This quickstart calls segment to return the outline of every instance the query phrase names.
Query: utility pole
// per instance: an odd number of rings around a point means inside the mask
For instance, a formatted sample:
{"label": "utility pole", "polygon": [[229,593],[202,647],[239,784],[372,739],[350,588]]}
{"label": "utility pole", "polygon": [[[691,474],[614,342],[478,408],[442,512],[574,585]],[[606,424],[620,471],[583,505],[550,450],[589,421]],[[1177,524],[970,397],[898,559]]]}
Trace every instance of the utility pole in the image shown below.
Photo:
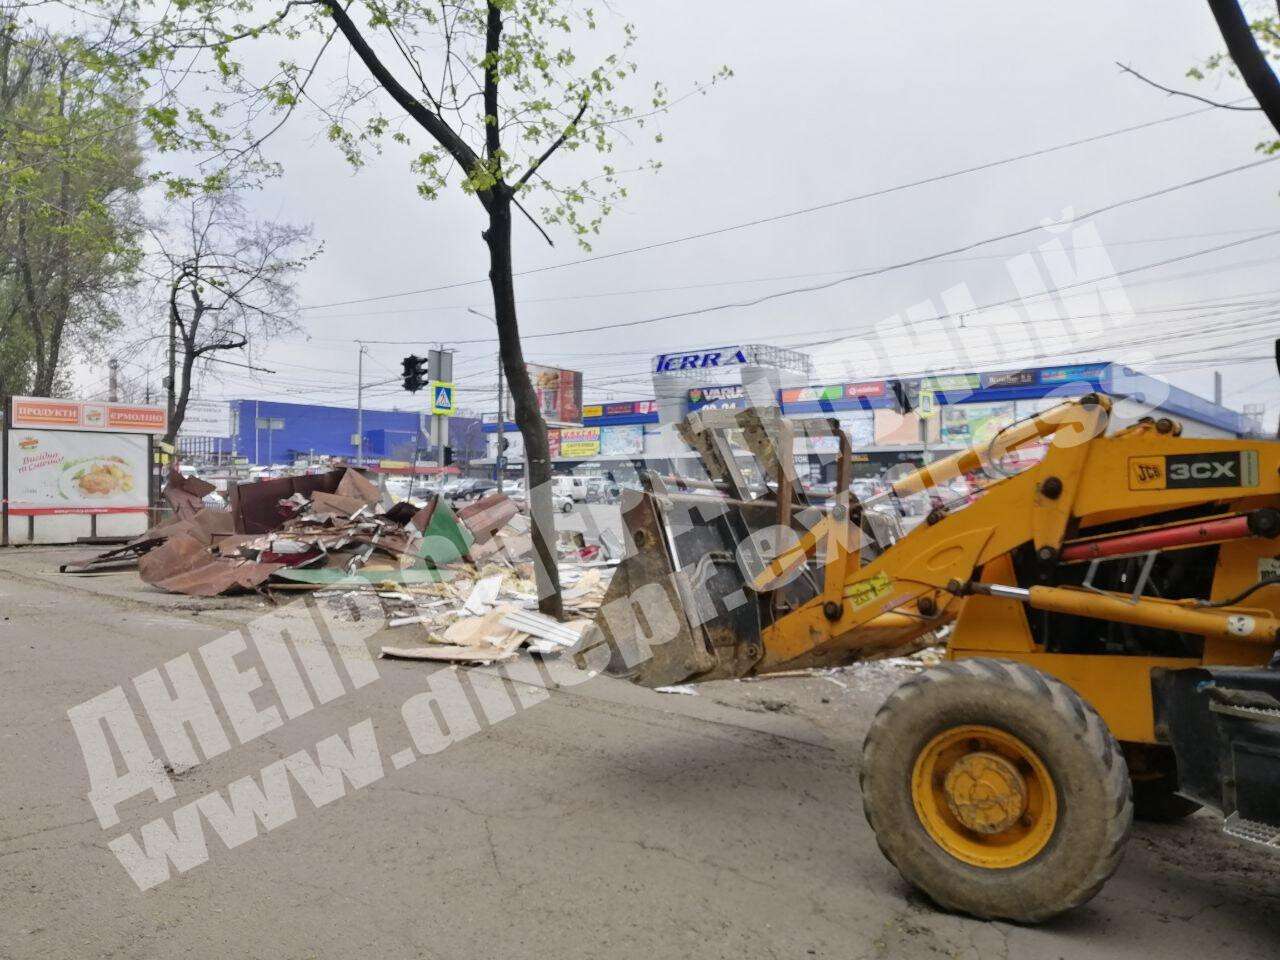
{"label": "utility pole", "polygon": [[[428,352],[428,378],[431,385],[428,390],[434,390],[435,383],[442,381],[452,383],[452,366],[453,350],[443,350],[442,346]],[[449,443],[449,416],[433,414],[431,418],[431,443],[436,449],[436,465],[441,468],[445,467],[445,450]],[[434,407],[434,397],[430,400]]]}
{"label": "utility pole", "polygon": [[176,314],[171,308],[169,318],[168,374],[166,383],[167,389],[167,422],[172,423],[175,414],[176,398],[176,347],[177,333]]}
{"label": "utility pole", "polygon": [[357,403],[357,463],[362,466],[364,457],[363,427],[363,358],[366,348],[364,344],[360,341],[358,356],[358,380]]}
{"label": "utility pole", "polygon": [[498,363],[497,399],[498,403],[498,414],[496,436],[497,440],[496,446],[495,468],[498,493],[504,492],[505,457],[504,446],[504,432],[505,418],[503,373],[501,356],[499,351]]}
{"label": "utility pole", "polygon": [[[498,492],[502,493],[504,489],[505,457],[503,448],[505,420],[504,391],[504,373],[500,347],[497,353],[497,405],[498,409],[497,420],[495,466],[495,477]],[[496,327],[497,323],[494,318],[472,308],[468,308],[468,312],[493,322]]]}
{"label": "utility pole", "polygon": [[109,362],[109,381],[108,400],[113,403],[119,401],[118,384],[118,375],[119,363],[117,359],[113,358]]}

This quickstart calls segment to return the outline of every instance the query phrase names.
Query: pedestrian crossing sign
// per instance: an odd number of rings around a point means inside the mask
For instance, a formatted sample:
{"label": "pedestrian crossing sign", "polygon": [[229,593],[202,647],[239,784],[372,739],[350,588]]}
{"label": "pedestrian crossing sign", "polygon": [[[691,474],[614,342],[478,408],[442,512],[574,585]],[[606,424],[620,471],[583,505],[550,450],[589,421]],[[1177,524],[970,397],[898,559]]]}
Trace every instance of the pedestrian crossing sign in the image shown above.
{"label": "pedestrian crossing sign", "polygon": [[430,386],[432,402],[431,411],[432,415],[452,415],[456,409],[454,398],[455,384],[451,382],[437,381],[432,381]]}

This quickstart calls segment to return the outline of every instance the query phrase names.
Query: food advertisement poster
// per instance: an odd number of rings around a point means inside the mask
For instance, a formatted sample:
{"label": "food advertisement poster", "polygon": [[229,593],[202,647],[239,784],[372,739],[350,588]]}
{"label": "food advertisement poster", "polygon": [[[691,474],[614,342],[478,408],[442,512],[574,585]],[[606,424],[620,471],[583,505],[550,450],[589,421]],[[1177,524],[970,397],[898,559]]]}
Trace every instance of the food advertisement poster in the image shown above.
{"label": "food advertisement poster", "polygon": [[527,368],[533,383],[541,414],[548,423],[561,423],[576,424],[581,422],[583,416],[582,403],[583,389],[581,372],[530,364]]}
{"label": "food advertisement poster", "polygon": [[10,514],[116,513],[146,510],[148,490],[148,449],[146,436],[139,434],[100,434],[53,430],[12,429],[9,433],[8,461]]}

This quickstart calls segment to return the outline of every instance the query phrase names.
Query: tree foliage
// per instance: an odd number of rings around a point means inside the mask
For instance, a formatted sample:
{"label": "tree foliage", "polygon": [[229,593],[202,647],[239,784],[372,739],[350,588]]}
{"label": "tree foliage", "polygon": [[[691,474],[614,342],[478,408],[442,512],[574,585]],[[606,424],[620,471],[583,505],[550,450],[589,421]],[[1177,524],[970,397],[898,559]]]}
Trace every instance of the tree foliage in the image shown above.
{"label": "tree foliage", "polygon": [[50,394],[62,385],[69,355],[91,353],[107,333],[119,325],[119,299],[130,287],[138,261],[140,228],[136,198],[143,185],[136,113],[129,92],[93,69],[94,53],[83,37],[58,35],[22,26],[10,12],[0,13],[0,373],[5,391]]}
{"label": "tree foliage", "polygon": [[[551,461],[544,423],[523,357],[513,279],[512,232],[513,208],[549,240],[548,229],[560,227],[586,247],[625,192],[624,174],[657,164],[639,159],[624,171],[615,159],[620,138],[654,137],[647,124],[672,104],[662,82],[639,87],[633,26],[573,0],[184,0],[174,3],[126,0],[124,9],[101,0],[65,0],[69,5],[130,21],[131,45],[99,57],[103,71],[121,82],[141,70],[148,79],[143,121],[160,150],[201,156],[195,172],[169,174],[168,185],[174,194],[217,189],[246,170],[272,170],[264,145],[300,108],[320,116],[324,134],[356,168],[390,142],[407,149],[418,195],[434,200],[450,182],[480,202],[501,360],[525,446],[543,612],[560,613],[550,486]],[[554,155],[590,153],[594,163],[559,164],[560,177],[548,174]],[[725,67],[691,94],[730,74]]]}
{"label": "tree foliage", "polygon": [[[101,60],[121,78],[139,66],[150,72],[143,122],[160,150],[200,154],[202,176],[171,174],[170,187],[179,192],[218,188],[230,168],[274,169],[263,145],[300,109],[319,117],[324,135],[357,169],[390,141],[406,147],[418,194],[434,200],[451,180],[469,193],[483,195],[497,183],[509,184],[520,198],[537,193],[542,224],[564,226],[585,246],[618,201],[626,196],[625,174],[661,165],[644,159],[623,170],[611,162],[619,137],[663,139],[649,124],[671,104],[666,86],[660,81],[640,86],[631,53],[637,37],[634,26],[568,0],[359,0],[285,0],[266,6],[239,0],[186,0],[178,4],[131,6],[133,44]],[[592,151],[601,161],[585,174],[553,181],[542,167],[551,153]],[[335,79],[336,63],[363,41],[389,76],[344,69]],[[413,104],[385,96],[388,76],[404,87]],[[492,51],[487,44],[493,12],[501,19],[501,43]],[[731,74],[723,67],[694,93]],[[494,81],[499,93],[490,101],[485,95],[486,78]],[[421,123],[427,113],[437,122]]]}

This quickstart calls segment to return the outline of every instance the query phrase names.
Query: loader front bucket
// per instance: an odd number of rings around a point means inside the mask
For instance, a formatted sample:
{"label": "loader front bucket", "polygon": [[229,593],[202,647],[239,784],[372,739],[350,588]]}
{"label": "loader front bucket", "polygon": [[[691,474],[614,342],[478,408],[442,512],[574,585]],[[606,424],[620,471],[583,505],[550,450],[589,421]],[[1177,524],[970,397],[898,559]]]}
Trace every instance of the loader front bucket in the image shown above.
{"label": "loader front bucket", "polygon": [[628,552],[611,581],[593,629],[588,632],[577,656],[579,664],[602,659],[598,651],[588,658],[585,652],[605,643],[610,650],[605,674],[651,688],[686,682],[739,677],[747,674],[763,655],[759,597],[748,588],[735,556],[742,537],[742,517],[714,497],[671,497],[644,475],[644,492],[629,494],[621,507]]}

